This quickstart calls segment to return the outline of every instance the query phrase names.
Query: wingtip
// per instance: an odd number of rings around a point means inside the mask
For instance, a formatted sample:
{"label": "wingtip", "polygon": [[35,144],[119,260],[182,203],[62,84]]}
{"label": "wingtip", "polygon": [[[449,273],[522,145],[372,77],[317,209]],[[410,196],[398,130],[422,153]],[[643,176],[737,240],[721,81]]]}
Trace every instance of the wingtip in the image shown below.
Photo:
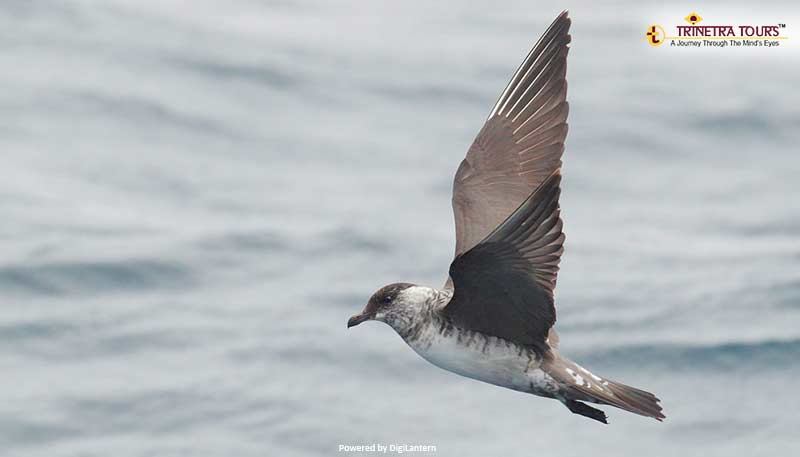
{"label": "wingtip", "polygon": [[569,34],[569,30],[571,27],[571,23],[572,23],[568,10],[564,10],[553,22],[553,27],[555,24],[559,24],[559,27],[562,33],[566,34],[566,45],[571,41],[571,37]]}

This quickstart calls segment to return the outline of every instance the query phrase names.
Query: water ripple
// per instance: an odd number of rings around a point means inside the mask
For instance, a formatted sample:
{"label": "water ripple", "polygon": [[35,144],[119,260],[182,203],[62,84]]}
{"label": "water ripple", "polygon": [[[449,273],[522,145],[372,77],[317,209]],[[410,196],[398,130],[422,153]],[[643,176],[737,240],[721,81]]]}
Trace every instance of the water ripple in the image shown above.
{"label": "water ripple", "polygon": [[158,288],[173,288],[189,285],[192,281],[192,275],[189,269],[180,263],[170,261],[150,259],[130,259],[126,260],[55,262],[39,264],[14,264],[0,267],[0,290],[17,293],[47,295],[73,294],[143,290]]}
{"label": "water ripple", "polygon": [[793,340],[744,342],[725,343],[712,345],[689,345],[671,344],[626,346],[603,351],[590,352],[575,358],[588,364],[601,365],[626,365],[656,369],[671,369],[696,371],[713,370],[783,370],[800,360],[800,339]]}

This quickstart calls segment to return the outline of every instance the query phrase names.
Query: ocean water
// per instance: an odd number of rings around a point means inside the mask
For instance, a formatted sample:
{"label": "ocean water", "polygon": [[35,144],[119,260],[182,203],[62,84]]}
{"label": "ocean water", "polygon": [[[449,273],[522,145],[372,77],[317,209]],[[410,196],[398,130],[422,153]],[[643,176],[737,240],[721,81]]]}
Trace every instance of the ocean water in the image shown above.
{"label": "ocean water", "polygon": [[[533,3],[254,1],[66,1],[8,0],[0,2],[0,216],[0,448],[4,456],[310,456],[338,454],[339,444],[428,444],[442,456],[674,456],[784,456],[800,454],[797,381],[800,376],[800,52],[792,37],[778,50],[673,50],[646,47],[641,34],[651,22],[676,23],[696,6],[621,1],[602,7],[593,2]],[[388,327],[373,322],[347,331],[344,324],[379,286],[399,280],[438,286],[444,281],[454,244],[449,185],[457,166],[511,73],[549,22],[565,7],[571,10],[573,41],[569,64],[570,131],[565,157],[562,204],[567,243],[556,293],[562,352],[598,373],[658,393],[668,417],[663,424],[607,407],[608,427],[571,414],[559,403],[471,381],[440,370],[417,357]],[[717,2],[697,11],[709,21],[782,20],[791,36],[800,16],[795,2],[742,3]]]}

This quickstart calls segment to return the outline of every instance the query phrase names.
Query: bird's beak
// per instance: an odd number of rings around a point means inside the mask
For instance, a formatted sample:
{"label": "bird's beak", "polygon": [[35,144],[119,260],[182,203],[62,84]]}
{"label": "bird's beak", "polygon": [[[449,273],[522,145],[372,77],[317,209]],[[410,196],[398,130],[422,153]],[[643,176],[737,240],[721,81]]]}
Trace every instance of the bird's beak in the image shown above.
{"label": "bird's beak", "polygon": [[370,319],[371,318],[369,314],[365,312],[361,313],[353,316],[348,320],[347,327],[350,328]]}

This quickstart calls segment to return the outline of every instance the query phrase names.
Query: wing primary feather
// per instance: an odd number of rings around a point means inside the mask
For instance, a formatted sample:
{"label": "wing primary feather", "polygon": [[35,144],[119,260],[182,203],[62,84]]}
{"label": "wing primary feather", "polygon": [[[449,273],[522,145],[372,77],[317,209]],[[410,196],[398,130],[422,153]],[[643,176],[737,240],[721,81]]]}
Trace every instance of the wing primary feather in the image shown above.
{"label": "wing primary feather", "polygon": [[529,69],[529,73],[526,78],[520,84],[517,88],[524,88],[512,105],[508,110],[507,116],[516,122],[518,117],[522,113],[529,103],[534,98],[547,88],[548,83],[557,80],[560,74],[566,66],[566,55],[568,51],[569,47],[561,47],[563,42],[553,42],[551,46],[541,55],[537,64]]}
{"label": "wing primary feather", "polygon": [[[568,125],[566,124],[560,124],[537,133],[524,140],[519,141],[518,144],[524,148],[520,150],[518,154],[523,155],[540,147],[546,146],[557,145],[564,146],[560,139],[566,136]],[[550,151],[542,151],[536,156],[539,157],[548,154]]]}
{"label": "wing primary feather", "polygon": [[525,141],[529,135],[541,131],[548,129],[565,121],[568,114],[568,102],[564,101],[543,112],[539,113],[535,118],[537,122],[529,122],[516,128],[512,133],[518,137],[520,142]]}
{"label": "wing primary feather", "polygon": [[571,22],[567,15],[567,11],[563,11],[559,16],[550,26],[537,43],[528,54],[525,59],[515,72],[510,81],[502,93],[488,117],[501,113],[506,103],[514,92],[519,86],[520,81],[527,73],[529,68],[534,64],[544,48],[553,40],[557,37],[566,29],[568,29]]}
{"label": "wing primary feather", "polygon": [[559,61],[550,68],[550,74],[547,79],[543,79],[541,83],[541,88],[534,93],[531,91],[530,95],[526,95],[526,100],[520,100],[521,109],[517,111],[513,118],[514,123],[519,122],[523,124],[535,116],[542,110],[546,110],[549,103],[560,99],[559,92],[563,90],[563,84],[566,71],[566,54],[569,48],[564,48],[562,51],[564,55]]}
{"label": "wing primary feather", "polygon": [[[501,94],[492,111],[460,165],[454,178],[452,202],[456,229],[456,257],[476,246],[503,223],[552,174],[560,169],[567,129],[566,120],[568,109],[566,102],[566,60],[568,53],[570,19],[566,11],[557,17],[527,55]],[[515,233],[524,233],[525,227],[515,227]],[[452,288],[452,282],[448,280],[447,287]]]}

